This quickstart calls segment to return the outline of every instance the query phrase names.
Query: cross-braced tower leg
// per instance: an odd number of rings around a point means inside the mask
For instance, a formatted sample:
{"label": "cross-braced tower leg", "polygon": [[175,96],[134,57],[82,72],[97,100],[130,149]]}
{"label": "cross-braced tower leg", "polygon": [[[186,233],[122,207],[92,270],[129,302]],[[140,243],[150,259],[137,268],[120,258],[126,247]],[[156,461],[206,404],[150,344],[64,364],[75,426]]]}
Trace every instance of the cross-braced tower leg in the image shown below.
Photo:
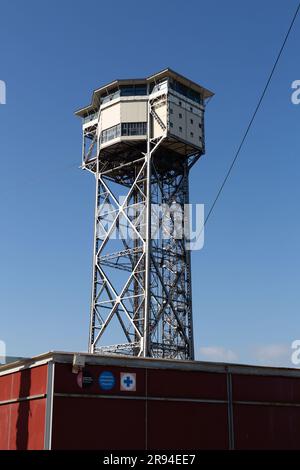
{"label": "cross-braced tower leg", "polygon": [[[126,354],[186,359],[193,358],[190,258],[185,241],[185,209],[188,204],[188,162],[183,163],[179,170],[161,171],[158,161],[153,153],[150,163],[147,154],[129,163],[125,169],[123,165],[97,171],[96,178],[97,185],[93,291],[91,311],[90,344],[90,352],[122,352]],[[104,346],[104,336],[113,320],[117,323],[124,340],[118,335],[116,326],[113,332],[117,340],[116,345]],[[122,282],[114,284],[120,270]],[[132,173],[132,181],[128,182],[124,176],[128,177],[128,173]]]}

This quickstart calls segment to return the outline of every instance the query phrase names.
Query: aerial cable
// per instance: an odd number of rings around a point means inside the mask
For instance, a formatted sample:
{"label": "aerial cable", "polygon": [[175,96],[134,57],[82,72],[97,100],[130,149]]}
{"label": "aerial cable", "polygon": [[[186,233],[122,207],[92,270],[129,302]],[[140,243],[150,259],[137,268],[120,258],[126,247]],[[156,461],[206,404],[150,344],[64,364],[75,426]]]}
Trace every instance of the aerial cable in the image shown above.
{"label": "aerial cable", "polygon": [[255,109],[248,125],[236,152],[234,157],[224,178],[222,183],[212,204],[207,215],[206,215],[202,229],[202,232],[207,223],[215,207],[217,202],[221,195],[230,175],[237,160],[239,156],[245,141],[251,128],[268,89],[281,56],[283,52],[292,29],[300,9],[300,2],[297,8],[292,19],[289,27],[281,47],[279,51],[264,88],[261,94]]}

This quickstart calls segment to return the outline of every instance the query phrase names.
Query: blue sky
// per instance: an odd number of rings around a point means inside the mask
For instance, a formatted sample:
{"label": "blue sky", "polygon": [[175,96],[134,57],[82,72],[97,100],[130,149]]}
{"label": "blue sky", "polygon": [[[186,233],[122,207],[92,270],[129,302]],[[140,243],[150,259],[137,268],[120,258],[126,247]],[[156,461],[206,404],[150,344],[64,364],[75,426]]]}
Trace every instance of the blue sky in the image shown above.
{"label": "blue sky", "polygon": [[[0,192],[1,209],[0,256],[0,339],[6,341],[8,355],[33,355],[49,350],[85,350],[87,345],[91,273],[94,187],[93,177],[79,170],[81,154],[81,135],[80,122],[72,112],[90,102],[92,90],[116,78],[147,76],[168,66],[213,90],[216,96],[208,103],[206,115],[206,139],[207,153],[193,169],[191,177],[191,200],[205,204],[208,209],[224,176],[259,97],[296,7],[297,1],[247,1],[229,0],[152,1],[148,6],[140,1],[99,2],[63,1],[12,0],[1,4],[0,53],[0,77],[7,85],[7,105],[0,105],[0,151],[1,155]],[[299,125],[300,107],[291,103],[291,83],[300,78],[299,57],[300,22],[298,18],[269,90],[236,166],[206,229],[204,250],[193,252],[193,299],[197,358],[265,364],[290,364],[290,342],[300,337],[299,189],[300,153]]]}

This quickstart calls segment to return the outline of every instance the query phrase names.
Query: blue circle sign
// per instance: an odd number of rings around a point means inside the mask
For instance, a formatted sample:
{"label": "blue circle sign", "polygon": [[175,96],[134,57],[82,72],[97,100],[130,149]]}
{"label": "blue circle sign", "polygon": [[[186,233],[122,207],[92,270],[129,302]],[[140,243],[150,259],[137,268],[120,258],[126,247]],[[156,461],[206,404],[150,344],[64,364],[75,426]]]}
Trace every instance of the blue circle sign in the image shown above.
{"label": "blue circle sign", "polygon": [[99,376],[99,380],[98,378],[100,388],[104,390],[110,390],[114,387],[116,382],[115,377],[113,373],[109,371],[103,371]]}

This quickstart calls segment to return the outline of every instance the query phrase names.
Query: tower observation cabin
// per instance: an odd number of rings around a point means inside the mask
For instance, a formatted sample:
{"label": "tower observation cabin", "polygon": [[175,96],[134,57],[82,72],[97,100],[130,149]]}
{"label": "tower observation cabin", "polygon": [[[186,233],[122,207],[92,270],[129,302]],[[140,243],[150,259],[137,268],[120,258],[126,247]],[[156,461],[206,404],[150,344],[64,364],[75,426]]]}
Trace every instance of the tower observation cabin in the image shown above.
{"label": "tower observation cabin", "polygon": [[[205,152],[204,115],[206,101],[213,96],[212,92],[168,68],[146,78],[116,80],[101,87],[93,92],[91,104],[77,111],[76,115],[82,118],[83,141],[82,168],[94,174],[96,178],[96,200],[92,291],[89,340],[89,351],[96,353],[117,353],[148,357],[194,359],[190,254],[183,240],[173,237],[152,237],[152,205],[157,204],[175,204],[181,207],[189,203],[188,179],[190,169]],[[116,249],[116,239],[110,249],[113,233],[121,230],[124,220],[130,225],[135,237],[124,239],[119,238],[120,246]],[[142,223],[137,224],[132,215],[137,208],[143,213]],[[122,202],[118,201],[116,185],[123,190]],[[109,215],[103,209],[108,203],[112,209]]]}

